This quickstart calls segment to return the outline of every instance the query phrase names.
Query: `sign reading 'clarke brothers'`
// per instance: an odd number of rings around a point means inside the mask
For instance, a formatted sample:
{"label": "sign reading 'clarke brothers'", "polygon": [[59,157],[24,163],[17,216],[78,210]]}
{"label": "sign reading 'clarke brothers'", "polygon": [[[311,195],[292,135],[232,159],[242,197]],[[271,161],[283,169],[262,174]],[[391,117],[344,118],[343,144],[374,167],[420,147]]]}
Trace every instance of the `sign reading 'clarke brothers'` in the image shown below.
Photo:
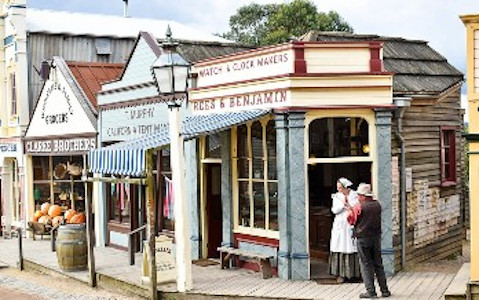
{"label": "sign reading 'clarke brothers'", "polygon": [[96,148],[96,138],[72,138],[68,139],[51,139],[33,140],[29,140],[25,142],[25,152],[28,154],[47,154],[70,153],[85,153]]}

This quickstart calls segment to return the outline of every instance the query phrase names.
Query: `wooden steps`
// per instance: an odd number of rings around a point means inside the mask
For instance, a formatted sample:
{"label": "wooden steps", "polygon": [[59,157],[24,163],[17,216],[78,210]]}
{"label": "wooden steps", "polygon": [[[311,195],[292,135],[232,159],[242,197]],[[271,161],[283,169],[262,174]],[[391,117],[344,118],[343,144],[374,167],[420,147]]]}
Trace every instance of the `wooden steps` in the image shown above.
{"label": "wooden steps", "polygon": [[467,286],[469,282],[470,267],[470,263],[465,263],[458,272],[447,289],[444,294],[445,300],[455,300],[466,299]]}

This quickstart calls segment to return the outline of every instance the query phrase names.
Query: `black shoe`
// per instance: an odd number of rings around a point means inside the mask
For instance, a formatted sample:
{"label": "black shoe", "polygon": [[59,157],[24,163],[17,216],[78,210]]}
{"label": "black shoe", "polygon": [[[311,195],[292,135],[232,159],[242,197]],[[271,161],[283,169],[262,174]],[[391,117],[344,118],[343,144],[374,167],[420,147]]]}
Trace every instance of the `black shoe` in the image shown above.
{"label": "black shoe", "polygon": [[375,294],[370,293],[366,292],[368,293],[363,293],[359,295],[359,298],[377,298],[377,295]]}
{"label": "black shoe", "polygon": [[383,292],[381,296],[382,297],[384,298],[389,297],[391,296],[391,292],[389,291],[385,292]]}

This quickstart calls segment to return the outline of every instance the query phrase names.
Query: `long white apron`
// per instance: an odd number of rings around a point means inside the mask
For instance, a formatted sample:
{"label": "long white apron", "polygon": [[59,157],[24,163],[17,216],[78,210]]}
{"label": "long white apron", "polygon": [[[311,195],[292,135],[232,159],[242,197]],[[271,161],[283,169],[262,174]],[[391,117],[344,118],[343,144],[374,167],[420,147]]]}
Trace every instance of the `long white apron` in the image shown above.
{"label": "long white apron", "polygon": [[[339,193],[332,194],[332,206],[331,210],[335,215],[333,223],[331,232],[330,249],[331,252],[348,253],[356,253],[357,251],[356,243],[352,236],[352,231],[353,227],[347,222],[347,218],[349,211],[345,207],[343,199],[344,199],[344,194],[337,192]],[[358,196],[356,192],[351,190],[347,198],[348,202],[351,207],[355,205],[358,201]]]}

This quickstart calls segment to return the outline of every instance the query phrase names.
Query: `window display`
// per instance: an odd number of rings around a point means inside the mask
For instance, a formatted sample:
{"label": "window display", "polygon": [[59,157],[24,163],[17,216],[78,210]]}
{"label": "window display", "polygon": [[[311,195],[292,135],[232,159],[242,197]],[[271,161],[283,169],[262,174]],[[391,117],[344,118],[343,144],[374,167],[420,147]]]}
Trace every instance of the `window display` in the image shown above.
{"label": "window display", "polygon": [[82,213],[85,209],[84,201],[85,197],[85,188],[84,184],[81,180],[81,175],[83,168],[83,160],[82,156],[36,156],[32,158],[33,162],[33,194],[35,206],[35,210],[40,209],[41,204],[46,202],[59,205],[63,212],[71,208]]}

